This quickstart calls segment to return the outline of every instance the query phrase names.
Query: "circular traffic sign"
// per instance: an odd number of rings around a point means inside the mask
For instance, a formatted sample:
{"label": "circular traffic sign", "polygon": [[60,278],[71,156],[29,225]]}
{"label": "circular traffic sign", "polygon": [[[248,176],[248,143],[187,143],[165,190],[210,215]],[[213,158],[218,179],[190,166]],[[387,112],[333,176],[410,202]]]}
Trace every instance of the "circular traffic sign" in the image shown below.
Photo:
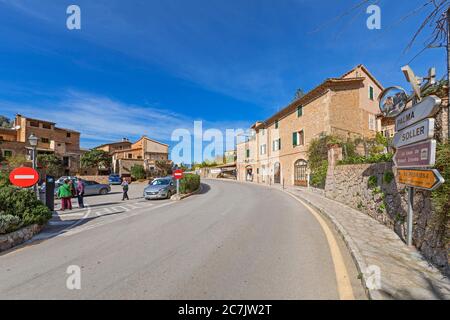
{"label": "circular traffic sign", "polygon": [[175,170],[173,174],[173,177],[177,180],[179,180],[183,178],[183,171],[181,170]]}
{"label": "circular traffic sign", "polygon": [[16,186],[20,187],[25,188],[31,187],[38,183],[39,179],[39,173],[35,170],[31,168],[27,167],[21,167],[13,170],[10,174],[9,178],[11,183]]}

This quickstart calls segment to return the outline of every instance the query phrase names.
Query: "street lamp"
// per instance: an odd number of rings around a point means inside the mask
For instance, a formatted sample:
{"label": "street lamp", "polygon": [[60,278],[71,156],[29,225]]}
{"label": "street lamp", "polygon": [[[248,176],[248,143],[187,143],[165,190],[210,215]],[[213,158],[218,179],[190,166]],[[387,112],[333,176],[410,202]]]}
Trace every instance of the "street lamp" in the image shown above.
{"label": "street lamp", "polygon": [[[33,133],[29,136],[28,141],[29,143],[32,148],[32,165],[33,169],[37,170],[37,162],[36,149],[38,142],[39,139]],[[37,185],[34,186],[34,190],[35,192],[37,197],[39,198],[39,195]]]}

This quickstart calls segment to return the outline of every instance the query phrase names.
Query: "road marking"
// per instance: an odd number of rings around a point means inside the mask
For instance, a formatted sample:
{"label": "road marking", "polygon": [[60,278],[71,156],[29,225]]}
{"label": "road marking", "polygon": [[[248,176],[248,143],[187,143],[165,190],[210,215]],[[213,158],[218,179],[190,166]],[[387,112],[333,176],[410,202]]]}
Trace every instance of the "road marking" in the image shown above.
{"label": "road marking", "polygon": [[[65,237],[71,236],[88,230],[89,230],[110,224],[124,220],[139,215],[149,212],[147,211],[142,211],[124,215],[114,219],[108,220],[83,227],[82,227],[75,229],[71,228],[66,232],[62,234],[58,236]],[[170,202],[157,206],[151,206],[151,211],[170,205],[177,203],[175,202]],[[148,209],[146,208],[141,208],[144,209]]]}
{"label": "road marking", "polygon": [[303,201],[298,198],[294,195],[290,193],[286,193],[306,207],[319,223],[322,229],[326,236],[327,242],[328,242],[334,266],[336,277],[338,291],[340,300],[355,300],[353,289],[351,284],[350,279],[342,254],[335,237],[328,225],[319,213]]}

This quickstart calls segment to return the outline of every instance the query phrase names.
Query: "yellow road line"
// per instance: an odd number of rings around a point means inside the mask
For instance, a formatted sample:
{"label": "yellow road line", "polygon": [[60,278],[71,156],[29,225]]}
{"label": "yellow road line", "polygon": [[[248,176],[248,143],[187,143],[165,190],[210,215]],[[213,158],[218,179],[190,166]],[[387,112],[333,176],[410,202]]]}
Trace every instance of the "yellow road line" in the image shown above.
{"label": "yellow road line", "polygon": [[334,266],[336,277],[337,285],[339,296],[341,300],[355,300],[353,290],[348,272],[344,262],[344,259],[335,237],[328,225],[319,213],[318,213],[306,203],[295,196],[288,192],[289,195],[306,207],[319,223],[326,236],[327,242],[328,242]]}

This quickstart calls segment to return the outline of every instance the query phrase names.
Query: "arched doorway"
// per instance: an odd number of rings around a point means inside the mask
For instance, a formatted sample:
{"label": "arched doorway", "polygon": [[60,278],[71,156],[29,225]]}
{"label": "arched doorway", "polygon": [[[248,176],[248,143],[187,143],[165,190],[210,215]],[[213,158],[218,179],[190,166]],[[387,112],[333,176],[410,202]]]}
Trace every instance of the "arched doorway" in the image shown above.
{"label": "arched doorway", "polygon": [[294,167],[294,184],[297,186],[302,186],[307,187],[308,185],[308,165],[306,160],[300,159],[295,162]]}
{"label": "arched doorway", "polygon": [[279,162],[276,162],[274,166],[274,183],[276,184],[280,184],[281,182],[281,166]]}
{"label": "arched doorway", "polygon": [[253,180],[253,168],[251,166],[247,166],[245,171],[246,177],[245,176],[246,181],[248,181],[252,182]]}

